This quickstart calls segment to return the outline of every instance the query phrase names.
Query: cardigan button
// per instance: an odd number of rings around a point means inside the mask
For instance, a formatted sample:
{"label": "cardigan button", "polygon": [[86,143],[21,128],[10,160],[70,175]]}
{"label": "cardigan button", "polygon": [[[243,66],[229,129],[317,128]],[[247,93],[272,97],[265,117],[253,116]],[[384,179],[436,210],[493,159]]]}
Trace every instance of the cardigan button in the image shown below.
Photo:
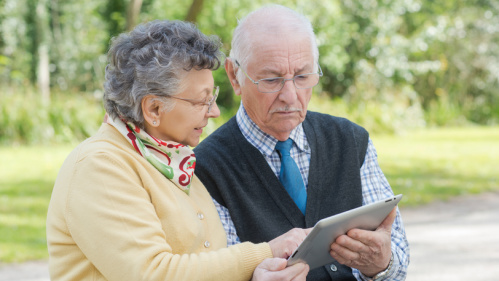
{"label": "cardigan button", "polygon": [[209,241],[205,241],[204,246],[205,248],[209,248],[210,246],[210,242]]}
{"label": "cardigan button", "polygon": [[204,218],[204,214],[200,212],[198,212],[197,215],[200,220],[203,220]]}
{"label": "cardigan button", "polygon": [[331,271],[336,272],[337,271],[337,267],[333,264],[332,263],[330,267]]}

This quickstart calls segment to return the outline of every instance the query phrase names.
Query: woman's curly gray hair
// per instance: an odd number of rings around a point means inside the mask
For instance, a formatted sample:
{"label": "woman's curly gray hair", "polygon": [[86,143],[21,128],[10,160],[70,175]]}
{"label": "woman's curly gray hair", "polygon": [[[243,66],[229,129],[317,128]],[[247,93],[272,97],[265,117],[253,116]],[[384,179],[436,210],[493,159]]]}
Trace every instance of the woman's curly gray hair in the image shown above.
{"label": "woman's curly gray hair", "polygon": [[159,97],[172,96],[179,93],[182,79],[193,68],[197,70],[208,69],[214,70],[220,67],[223,59],[223,54],[220,50],[221,42],[218,37],[205,35],[199,31],[195,25],[187,22],[177,21],[158,20],[137,26],[131,33],[125,33],[113,38],[108,55],[108,64],[105,71],[104,94],[104,105],[107,112],[112,118],[118,117],[134,123],[144,129],[144,120],[141,105],[142,99],[149,94],[153,94]]}

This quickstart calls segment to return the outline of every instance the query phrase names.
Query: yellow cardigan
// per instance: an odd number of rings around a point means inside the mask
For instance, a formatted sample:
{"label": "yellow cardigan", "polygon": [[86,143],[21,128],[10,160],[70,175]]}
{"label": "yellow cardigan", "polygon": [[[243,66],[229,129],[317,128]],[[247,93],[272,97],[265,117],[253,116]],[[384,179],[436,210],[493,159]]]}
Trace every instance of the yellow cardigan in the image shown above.
{"label": "yellow cardigan", "polygon": [[256,266],[266,258],[273,257],[268,243],[255,244],[243,243],[227,248],[225,233],[217,212],[209,194],[197,177],[193,178],[190,195],[183,192],[138,154],[122,135],[112,126],[103,124],[96,135],[81,143],[66,159],[55,182],[47,217],[47,237],[49,256],[49,269],[52,280],[249,280]]}

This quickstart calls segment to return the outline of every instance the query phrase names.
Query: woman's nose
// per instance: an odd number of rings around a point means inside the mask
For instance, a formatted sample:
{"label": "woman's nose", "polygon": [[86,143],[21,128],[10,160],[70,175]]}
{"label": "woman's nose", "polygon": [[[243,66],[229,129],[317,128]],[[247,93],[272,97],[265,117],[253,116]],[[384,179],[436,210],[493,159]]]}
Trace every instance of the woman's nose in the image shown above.
{"label": "woman's nose", "polygon": [[208,112],[207,113],[208,118],[216,118],[220,116],[220,110],[216,102],[215,102],[212,107],[210,111]]}

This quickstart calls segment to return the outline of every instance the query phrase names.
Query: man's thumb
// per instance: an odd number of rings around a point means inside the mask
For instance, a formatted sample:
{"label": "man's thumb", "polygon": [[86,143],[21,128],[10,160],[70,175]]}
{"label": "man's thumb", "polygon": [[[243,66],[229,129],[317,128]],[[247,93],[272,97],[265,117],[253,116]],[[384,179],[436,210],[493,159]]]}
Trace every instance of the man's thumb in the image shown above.
{"label": "man's thumb", "polygon": [[396,217],[397,213],[397,207],[394,207],[377,229],[378,230],[383,230],[389,232],[391,232],[391,228],[394,221]]}

